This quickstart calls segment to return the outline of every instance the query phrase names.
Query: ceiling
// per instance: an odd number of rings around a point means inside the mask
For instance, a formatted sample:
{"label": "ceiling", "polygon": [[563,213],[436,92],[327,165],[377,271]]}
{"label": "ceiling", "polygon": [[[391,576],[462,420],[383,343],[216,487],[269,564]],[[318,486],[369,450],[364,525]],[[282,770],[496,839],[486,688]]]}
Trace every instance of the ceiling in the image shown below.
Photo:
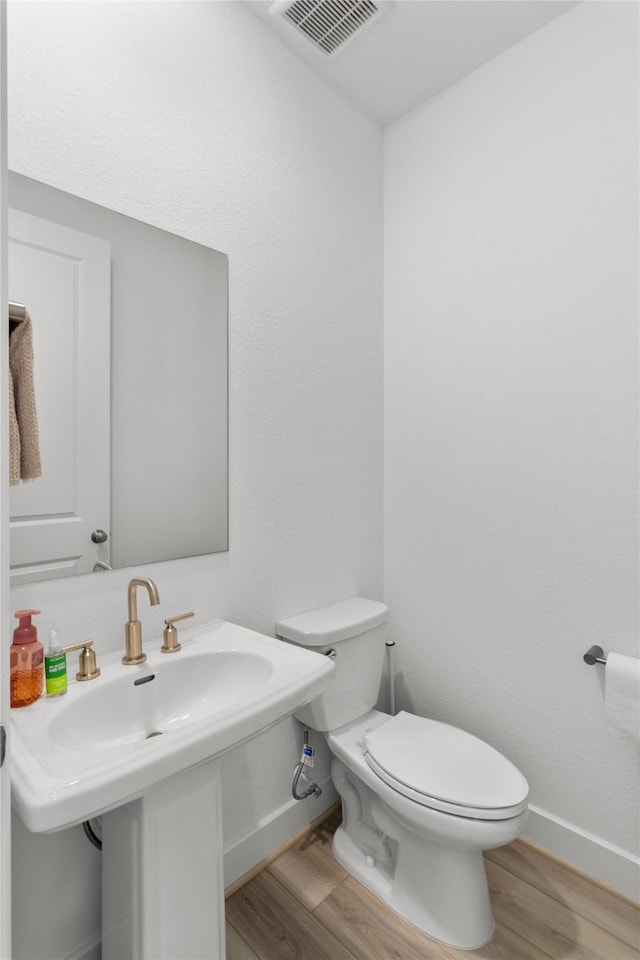
{"label": "ceiling", "polygon": [[341,93],[361,107],[368,115],[384,125],[400,117],[573,7],[577,3],[560,0],[375,0],[386,12],[331,56],[320,51],[281,15],[270,14],[271,0],[245,0],[246,5],[320,76]]}

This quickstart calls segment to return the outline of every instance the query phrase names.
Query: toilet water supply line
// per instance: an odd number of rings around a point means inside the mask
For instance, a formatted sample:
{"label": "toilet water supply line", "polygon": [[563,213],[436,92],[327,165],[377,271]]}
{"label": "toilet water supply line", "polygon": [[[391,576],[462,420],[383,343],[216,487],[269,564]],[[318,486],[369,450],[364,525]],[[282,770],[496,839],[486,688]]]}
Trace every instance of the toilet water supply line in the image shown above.
{"label": "toilet water supply line", "polygon": [[[309,731],[304,728],[304,742],[300,760],[294,769],[291,792],[294,800],[302,800],[312,795],[319,797],[323,791],[317,783],[309,781],[304,772],[304,766],[314,767],[314,748],[309,745]],[[394,653],[395,641],[387,641],[386,646],[388,693],[388,700],[389,712],[391,716],[395,716],[395,674]],[[310,785],[303,793],[298,794],[298,783],[301,778]],[[335,651],[330,651],[328,655],[332,655],[335,660]]]}
{"label": "toilet water supply line", "polygon": [[[295,800],[302,800],[312,795],[319,797],[323,791],[317,783],[309,781],[304,772],[304,766],[314,766],[314,750],[309,743],[309,733],[306,728],[304,731],[304,742],[301,757],[293,772],[293,779],[291,791],[292,795]],[[301,777],[309,785],[305,792],[298,794],[298,782]]]}

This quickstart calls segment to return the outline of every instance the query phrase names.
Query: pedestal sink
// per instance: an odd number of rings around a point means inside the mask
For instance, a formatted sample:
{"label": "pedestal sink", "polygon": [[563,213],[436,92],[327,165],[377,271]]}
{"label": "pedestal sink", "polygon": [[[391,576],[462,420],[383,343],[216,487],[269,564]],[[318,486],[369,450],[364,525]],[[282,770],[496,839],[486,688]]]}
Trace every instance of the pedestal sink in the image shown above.
{"label": "pedestal sink", "polygon": [[181,631],[182,651],[162,656],[159,640],[146,643],[148,662],[135,666],[122,666],[120,652],[100,658],[101,677],[85,682],[70,681],[68,695],[12,711],[12,785],[14,805],[27,827],[34,832],[58,831],[101,814],[103,831],[103,895],[102,960],[224,960],[224,905],[219,755],[266,729],[314,697],[329,682],[334,668],[329,658],[284,643],[229,622],[220,620]]}

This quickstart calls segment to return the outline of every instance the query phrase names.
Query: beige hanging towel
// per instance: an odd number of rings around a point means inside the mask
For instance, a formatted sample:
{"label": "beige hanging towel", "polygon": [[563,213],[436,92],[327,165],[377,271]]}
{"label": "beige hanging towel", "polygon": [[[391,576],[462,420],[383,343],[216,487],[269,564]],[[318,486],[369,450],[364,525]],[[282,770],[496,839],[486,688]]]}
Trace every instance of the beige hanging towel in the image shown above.
{"label": "beige hanging towel", "polygon": [[34,365],[31,317],[26,311],[24,318],[18,322],[10,321],[9,352],[9,368],[10,466],[10,484],[15,485],[22,480],[31,479],[41,476],[41,468],[38,426],[34,385]]}

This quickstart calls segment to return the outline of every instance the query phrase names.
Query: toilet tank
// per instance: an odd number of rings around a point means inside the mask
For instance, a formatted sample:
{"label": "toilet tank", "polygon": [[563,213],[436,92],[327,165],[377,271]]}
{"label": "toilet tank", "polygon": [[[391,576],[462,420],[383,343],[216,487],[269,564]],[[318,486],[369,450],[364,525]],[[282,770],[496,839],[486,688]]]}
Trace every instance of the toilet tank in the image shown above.
{"label": "toilet tank", "polygon": [[335,651],[335,674],[324,692],[293,714],[296,718],[315,730],[324,732],[336,729],[364,715],[376,704],[384,665],[386,630],[388,609],[384,603],[355,597],[279,621],[276,626],[276,635],[281,639],[324,654]]}

